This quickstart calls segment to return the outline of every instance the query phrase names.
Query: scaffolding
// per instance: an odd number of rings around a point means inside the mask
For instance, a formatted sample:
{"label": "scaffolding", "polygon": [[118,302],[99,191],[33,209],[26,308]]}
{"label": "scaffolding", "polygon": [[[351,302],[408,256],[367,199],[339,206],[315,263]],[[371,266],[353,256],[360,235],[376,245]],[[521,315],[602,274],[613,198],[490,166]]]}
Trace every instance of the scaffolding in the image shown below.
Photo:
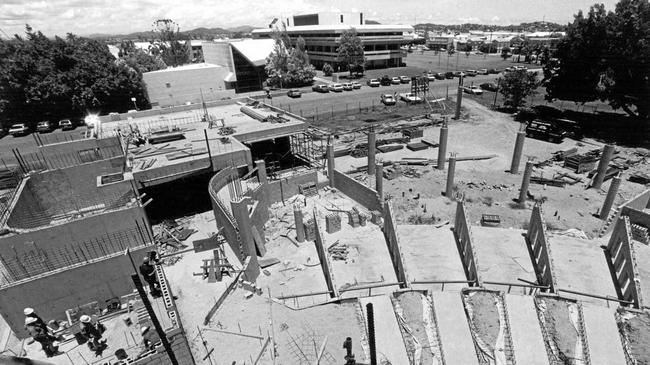
{"label": "scaffolding", "polygon": [[291,150],[294,156],[307,164],[311,167],[319,169],[325,168],[324,157],[326,149],[324,145],[324,140],[308,132],[302,132],[290,136],[290,142]]}

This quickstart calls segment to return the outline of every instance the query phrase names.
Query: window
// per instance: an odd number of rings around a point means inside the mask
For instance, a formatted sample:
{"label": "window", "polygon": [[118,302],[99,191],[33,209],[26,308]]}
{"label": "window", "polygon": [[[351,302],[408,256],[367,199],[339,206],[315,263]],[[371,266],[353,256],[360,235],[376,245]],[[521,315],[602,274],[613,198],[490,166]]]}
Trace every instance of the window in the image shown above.
{"label": "window", "polygon": [[343,23],[344,19],[343,20],[343,16],[341,13],[340,18],[340,22]]}

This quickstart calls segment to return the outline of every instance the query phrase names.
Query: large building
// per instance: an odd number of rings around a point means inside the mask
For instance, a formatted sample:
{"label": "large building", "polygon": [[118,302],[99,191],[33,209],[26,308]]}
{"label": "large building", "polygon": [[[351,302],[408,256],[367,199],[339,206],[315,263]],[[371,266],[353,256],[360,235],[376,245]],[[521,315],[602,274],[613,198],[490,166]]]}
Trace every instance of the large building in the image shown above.
{"label": "large building", "polygon": [[[402,65],[407,53],[399,47],[410,41],[413,33],[413,27],[409,25],[392,25],[366,24],[363,13],[320,12],[313,14],[296,15],[285,19],[287,33],[294,43],[298,37],[304,38],[311,63],[320,70],[325,62],[337,67],[344,69],[337,52],[340,42],[341,33],[354,27],[363,42],[365,56],[367,61],[366,68],[398,67]],[[252,37],[256,39],[270,39],[278,22],[274,22],[268,28],[252,30]]]}

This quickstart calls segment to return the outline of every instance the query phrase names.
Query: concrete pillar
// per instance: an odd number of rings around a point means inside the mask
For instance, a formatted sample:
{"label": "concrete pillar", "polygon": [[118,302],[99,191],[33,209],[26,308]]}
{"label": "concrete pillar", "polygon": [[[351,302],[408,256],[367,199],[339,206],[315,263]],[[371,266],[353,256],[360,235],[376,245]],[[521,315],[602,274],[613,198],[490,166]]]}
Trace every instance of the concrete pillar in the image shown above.
{"label": "concrete pillar", "polygon": [[456,156],[453,152],[450,156],[449,161],[448,172],[446,190],[445,194],[447,198],[452,199],[453,199],[454,176],[455,172]]}
{"label": "concrete pillar", "polygon": [[327,167],[329,182],[330,187],[334,187],[334,170],[335,166],[334,157],[334,148],[332,144],[328,142],[327,147]]}
{"label": "concrete pillar", "polygon": [[615,146],[609,144],[604,146],[602,154],[599,163],[596,175],[593,182],[592,187],[597,188],[595,189],[600,189],[604,181],[608,166],[614,152]]}
{"label": "concrete pillar", "polygon": [[255,163],[257,170],[258,179],[261,185],[262,184],[266,184],[268,183],[268,179],[266,171],[265,162],[264,160],[256,160]]}
{"label": "concrete pillar", "polygon": [[458,120],[460,117],[461,106],[462,102],[463,92],[462,86],[459,86],[458,88],[456,104],[455,116],[454,119]]}
{"label": "concrete pillar", "polygon": [[519,170],[520,161],[522,156],[523,148],[526,135],[524,130],[522,126],[517,133],[514,150],[510,169],[510,173],[517,174]]}
{"label": "concrete pillar", "polygon": [[297,242],[301,243],[305,241],[305,234],[303,220],[303,213],[300,204],[294,204],[293,208],[294,216],[294,223],[295,225]]}
{"label": "concrete pillar", "polygon": [[606,220],[609,215],[611,209],[616,197],[621,180],[620,174],[619,174],[613,178],[610,184],[610,186],[604,202],[600,212],[599,217],[602,220]]}
{"label": "concrete pillar", "polygon": [[518,201],[518,203],[523,204],[527,199],[527,194],[534,163],[532,162],[534,161],[527,161],[525,167],[525,169],[521,185]]}
{"label": "concrete pillar", "polygon": [[438,152],[437,169],[444,170],[445,165],[447,145],[448,133],[448,127],[446,119],[441,127],[440,134]]}
{"label": "concrete pillar", "polygon": [[376,143],[376,134],[374,130],[370,130],[368,134],[368,155],[367,160],[368,166],[367,164],[368,175],[375,175],[375,167],[376,161],[375,163]]}
{"label": "concrete pillar", "polygon": [[378,195],[381,203],[382,201],[383,203],[383,165],[382,163],[378,163],[376,164],[375,173],[376,180],[375,185],[375,189]]}
{"label": "concrete pillar", "polygon": [[257,253],[252,231],[252,223],[249,216],[248,205],[250,198],[243,198],[236,201],[231,201],[232,212],[236,222],[239,234],[241,240],[242,250],[245,256],[250,256],[250,265],[258,266],[257,257]]}

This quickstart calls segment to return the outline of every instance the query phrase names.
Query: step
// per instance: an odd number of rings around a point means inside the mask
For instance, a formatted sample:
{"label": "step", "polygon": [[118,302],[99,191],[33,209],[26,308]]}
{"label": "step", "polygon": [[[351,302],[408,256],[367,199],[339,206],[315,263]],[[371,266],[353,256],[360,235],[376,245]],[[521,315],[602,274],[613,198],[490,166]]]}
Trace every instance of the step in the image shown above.
{"label": "step", "polygon": [[460,292],[448,292],[433,292],[432,295],[435,309],[435,313],[440,333],[440,339],[445,359],[446,364],[478,365],[478,359],[475,351],[474,342],[467,321]]}
{"label": "step", "polygon": [[592,365],[626,364],[625,357],[614,313],[611,308],[597,306],[595,305],[583,304],[583,312],[590,354],[591,362]]}
{"label": "step", "polygon": [[510,325],[515,357],[518,364],[535,365],[549,365],[548,355],[547,355],[543,338],[533,298],[532,296],[514,295],[506,294],[505,298],[508,311]]}

